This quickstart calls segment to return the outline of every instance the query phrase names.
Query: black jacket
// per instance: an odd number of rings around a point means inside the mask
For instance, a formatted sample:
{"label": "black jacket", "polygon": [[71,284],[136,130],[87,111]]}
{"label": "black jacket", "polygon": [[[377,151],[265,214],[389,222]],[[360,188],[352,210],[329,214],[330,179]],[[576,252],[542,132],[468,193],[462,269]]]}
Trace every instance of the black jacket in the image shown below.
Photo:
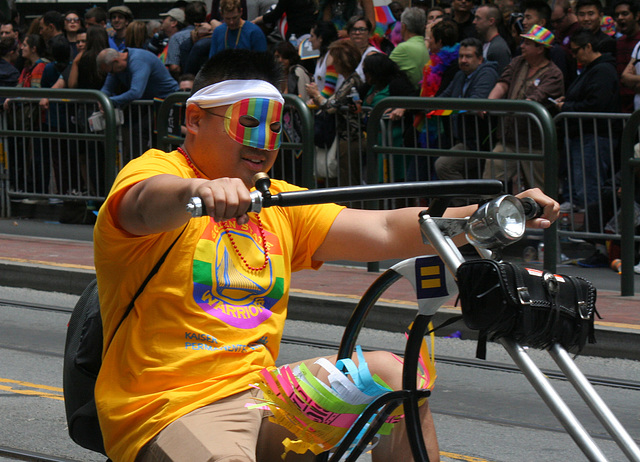
{"label": "black jacket", "polygon": [[615,56],[616,50],[616,40],[601,30],[599,30],[595,33],[598,43],[596,50],[602,53],[609,53],[613,56]]}
{"label": "black jacket", "polygon": [[[463,91],[465,82],[467,77],[463,71],[459,70],[452,81],[448,86],[439,96],[441,97],[464,98],[473,98],[486,99],[500,77],[497,71],[498,65],[495,61],[485,61],[472,74],[467,88]],[[478,119],[475,114],[458,114],[452,116],[453,128],[453,132],[456,142],[464,142],[470,150],[476,149],[485,150],[482,144],[487,138],[489,131],[488,119]],[[480,145],[476,142],[479,141]]]}
{"label": "black jacket", "polygon": [[[616,68],[615,58],[608,54],[604,54],[583,69],[581,73],[568,89],[566,95],[565,102],[562,108],[562,112],[602,112],[615,113],[620,112],[619,85]],[[599,119],[598,124],[598,135],[607,137],[607,119]],[[572,137],[580,135],[577,120],[569,124],[569,135]],[[593,133],[593,123],[583,123],[583,132],[588,133]]]}
{"label": "black jacket", "polygon": [[0,86],[7,87],[14,87],[17,85],[20,73],[12,64],[4,59],[0,59]]}

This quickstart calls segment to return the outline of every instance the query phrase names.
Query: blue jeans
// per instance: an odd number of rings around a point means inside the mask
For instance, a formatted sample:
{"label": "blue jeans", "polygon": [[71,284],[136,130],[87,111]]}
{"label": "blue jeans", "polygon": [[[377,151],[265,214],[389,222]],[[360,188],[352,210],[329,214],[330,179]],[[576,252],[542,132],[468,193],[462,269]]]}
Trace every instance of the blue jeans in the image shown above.
{"label": "blue jeans", "polygon": [[608,137],[595,136],[594,134],[583,134],[582,143],[580,137],[572,138],[569,141],[571,176],[572,181],[571,190],[572,203],[577,206],[584,207],[600,200],[599,194],[600,190],[610,174],[611,162],[611,147]]}

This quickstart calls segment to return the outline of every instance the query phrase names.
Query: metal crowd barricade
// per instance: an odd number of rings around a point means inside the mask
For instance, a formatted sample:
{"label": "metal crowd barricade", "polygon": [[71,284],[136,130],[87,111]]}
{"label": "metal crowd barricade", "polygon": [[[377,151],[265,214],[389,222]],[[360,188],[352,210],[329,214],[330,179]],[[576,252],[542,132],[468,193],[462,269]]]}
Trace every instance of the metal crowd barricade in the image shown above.
{"label": "metal crowd barricade", "polygon": [[170,95],[163,100],[156,114],[157,141],[156,147],[161,150],[170,151],[184,142],[184,136],[182,132],[182,128],[184,117],[185,103],[190,93],[182,92],[178,92]]}
{"label": "metal crowd barricade", "polygon": [[[269,173],[272,178],[282,179],[301,186],[311,188],[315,187],[314,168],[313,117],[310,111],[301,99],[294,95],[286,94],[283,118],[282,142],[278,158],[272,169]],[[157,145],[160,149],[169,150],[181,144],[185,140],[180,128],[183,124],[185,108],[184,104],[189,95],[188,93],[175,93],[164,99],[157,112]]]}
{"label": "metal crowd barricade", "polygon": [[[115,113],[108,98],[102,92],[91,90],[64,90],[9,88],[1,87],[0,97],[10,99],[7,111],[2,112],[0,135],[4,157],[2,182],[5,196],[3,214],[11,214],[11,200],[98,200],[104,198],[116,175],[116,148]],[[91,128],[94,122],[101,125],[104,132],[92,132]],[[39,106],[42,98],[48,98],[48,108]],[[103,114],[98,111],[98,103],[104,110]]]}
{"label": "metal crowd barricade", "polygon": [[[5,149],[4,138],[0,143],[0,217],[5,217],[9,215],[8,211],[9,207],[8,194],[7,190],[9,177],[8,161]],[[0,116],[0,130],[6,129],[6,119],[4,116]]]}
{"label": "metal crowd barricade", "polygon": [[[343,106],[331,113],[319,110],[314,111],[313,117],[314,129],[312,133],[313,155],[313,172],[314,188],[321,188],[341,186],[353,186],[365,184],[365,173],[364,156],[366,135],[364,129],[364,122],[371,111],[371,107],[361,107],[357,112],[347,106]],[[362,202],[348,202],[350,207],[362,207]],[[321,145],[326,142],[326,146]]]}
{"label": "metal crowd barricade", "polygon": [[621,199],[621,253],[622,257],[621,272],[621,296],[634,296],[634,270],[635,242],[640,240],[635,234],[635,215],[634,211],[635,203],[635,177],[640,167],[640,158],[636,157],[634,147],[638,141],[640,122],[640,110],[632,114],[624,128],[621,139],[621,186],[623,193]]}
{"label": "metal crowd barricade", "polygon": [[[381,155],[409,156],[415,162],[416,174],[427,175],[427,178],[418,176],[416,179],[434,179],[432,168],[432,157],[443,156],[474,159],[495,159],[507,161],[521,161],[525,167],[516,169],[513,177],[497,177],[507,184],[511,184],[515,192],[522,188],[521,179],[527,168],[531,168],[527,162],[542,162],[545,192],[553,197],[557,197],[558,186],[556,136],[555,126],[549,113],[543,106],[535,102],[520,100],[494,100],[439,98],[389,97],[378,103],[373,109],[367,125],[367,147],[366,151],[367,183],[372,184],[380,182],[378,172],[378,160]],[[488,152],[468,149],[450,150],[451,144],[444,129],[440,129],[441,122],[450,123],[450,119],[441,116],[436,112],[427,120],[435,125],[436,135],[426,139],[421,143],[417,143],[419,135],[414,132],[414,146],[407,146],[407,136],[403,147],[382,145],[380,135],[380,121],[387,109],[402,108],[421,114],[428,114],[433,111],[452,111],[458,114],[470,112],[481,113],[483,118],[488,115],[497,116],[503,120],[507,117],[518,117],[517,124],[527,123],[528,139],[518,141],[518,129],[510,128],[516,132],[516,152],[492,152],[498,143],[494,138],[489,139]],[[554,223],[550,228],[544,231],[545,253],[544,267],[555,272],[557,248],[557,224]],[[492,125],[490,135],[503,137],[505,132],[510,126],[501,123]],[[541,150],[534,149],[534,145],[541,145]]]}
{"label": "metal crowd barricade", "polygon": [[569,112],[558,114],[554,119],[559,137],[559,150],[561,160],[562,200],[571,207],[561,212],[559,234],[561,238],[569,236],[578,238],[616,240],[620,240],[620,225],[619,221],[620,199],[616,193],[620,183],[617,176],[620,170],[618,151],[620,135],[631,114],[603,113],[576,113]]}
{"label": "metal crowd barricade", "polygon": [[[579,124],[579,145],[591,126],[597,129],[597,120],[606,120],[605,137],[613,147],[618,139],[616,124],[625,126],[620,144],[621,162],[617,157],[617,147],[605,149],[602,153],[615,168],[608,172],[607,183],[616,185],[615,172],[620,171],[620,181],[624,190],[634,191],[633,173],[640,162],[631,155],[638,136],[639,115],[563,113],[555,117],[555,128],[549,115],[540,104],[525,101],[418,98],[386,98],[373,109],[365,107],[358,114],[343,107],[333,120],[334,127],[350,142],[336,143],[337,159],[343,158],[346,176],[326,179],[317,167],[318,150],[314,144],[314,114],[298,97],[286,94],[283,141],[279,157],[269,175],[310,188],[343,185],[433,179],[437,178],[434,166],[436,157],[465,158],[463,177],[479,176],[486,159],[508,159],[528,162],[544,160],[545,192],[555,197],[560,187],[569,199],[573,185],[570,175],[564,184],[558,185],[557,152],[564,153],[571,141],[567,128],[573,122]],[[0,97],[12,99],[9,110],[0,113],[0,215],[11,215],[11,201],[56,200],[104,200],[119,168],[152,146],[163,148],[183,143],[181,129],[187,93],[176,93],[162,102],[136,101],[124,110],[124,124],[116,124],[116,114],[108,98],[99,91],[1,88]],[[640,237],[634,235],[634,205],[631,192],[619,198],[614,194],[605,198],[601,195],[593,206],[579,212],[574,209],[559,220],[561,237],[620,240],[622,249],[622,295],[633,295],[633,259],[623,257],[634,255],[633,245]],[[384,112],[394,108],[405,108],[416,113],[428,113],[435,110],[468,111],[465,115],[473,120],[471,125],[463,124],[457,127],[463,138],[467,140],[469,127],[476,127],[475,148],[449,149],[459,141],[455,136],[455,117],[436,116],[428,120],[436,127],[436,135],[419,142],[409,116],[393,123]],[[517,153],[492,153],[506,128],[500,119],[514,115],[522,116],[528,133]],[[555,226],[545,233],[545,267],[555,268],[558,253],[556,240],[547,237],[556,233]],[[523,188],[522,178],[525,172],[522,168],[511,178],[499,178],[515,192]],[[623,210],[612,218],[613,234],[605,231],[606,216],[615,210]],[[400,201],[387,201],[378,206],[393,208],[411,204]],[[544,156],[530,148],[534,142],[542,143]],[[478,127],[486,123],[489,135],[481,139]],[[40,98],[49,98],[49,109],[40,109]],[[496,117],[496,121],[472,114],[481,111]],[[102,116],[91,115],[99,112],[99,103],[105,111]],[[598,184],[599,192],[607,189]]]}
{"label": "metal crowd barricade", "polygon": [[313,115],[302,99],[295,95],[284,94],[285,104],[283,114],[283,124],[282,143],[276,163],[271,171],[275,178],[279,178],[300,186],[311,188],[315,187],[314,168],[314,126]]}
{"label": "metal crowd barricade", "polygon": [[[363,106],[357,111],[347,106],[342,106],[334,113],[328,115],[331,124],[333,145],[330,149],[324,149],[316,145],[315,147],[313,176],[315,188],[320,188],[338,186],[355,186],[367,183],[366,141],[367,137],[366,128],[368,119],[373,108],[368,106]],[[408,181],[407,173],[410,156],[399,156],[388,153],[383,153],[378,156],[375,168],[378,173],[378,181],[383,183]],[[405,126],[404,121],[392,121],[388,115],[383,115],[378,122],[381,145],[388,146],[402,146],[404,142],[402,135]],[[394,208],[411,205],[414,200],[400,199],[388,199],[381,201],[385,208]],[[320,122],[325,126],[327,122],[322,120],[323,115],[320,110],[314,112],[314,122]],[[334,171],[327,167],[328,160],[322,158],[329,156],[328,150],[335,163]],[[364,203],[360,201],[352,201],[347,204],[352,207],[363,207]],[[315,126],[315,136],[322,130]],[[327,176],[327,171],[334,173]]]}
{"label": "metal crowd barricade", "polygon": [[118,165],[119,170],[131,160],[138,157],[151,148],[156,146],[156,111],[163,100],[136,100],[122,108],[124,115],[124,119],[123,124],[118,126],[118,135],[121,146],[119,150]]}

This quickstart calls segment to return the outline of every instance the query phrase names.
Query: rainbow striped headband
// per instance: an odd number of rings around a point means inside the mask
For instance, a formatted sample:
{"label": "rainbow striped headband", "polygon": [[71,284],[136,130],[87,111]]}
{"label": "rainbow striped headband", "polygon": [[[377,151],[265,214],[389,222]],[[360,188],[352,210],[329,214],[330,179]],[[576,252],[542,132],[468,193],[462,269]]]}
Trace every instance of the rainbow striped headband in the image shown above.
{"label": "rainbow striped headband", "polygon": [[224,117],[225,132],[235,141],[244,145],[265,150],[274,150],[280,147],[281,118],[284,99],[280,93],[274,86],[263,80],[229,80],[208,86],[198,91],[187,100],[187,105],[195,104],[204,109],[229,105]]}

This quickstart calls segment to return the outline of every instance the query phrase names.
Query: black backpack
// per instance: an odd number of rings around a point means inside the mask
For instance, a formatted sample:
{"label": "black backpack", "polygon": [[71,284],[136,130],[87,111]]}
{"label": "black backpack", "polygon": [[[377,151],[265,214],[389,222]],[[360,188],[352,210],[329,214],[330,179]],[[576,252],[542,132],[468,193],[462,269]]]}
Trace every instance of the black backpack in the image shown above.
{"label": "black backpack", "polygon": [[[63,390],[67,423],[70,436],[74,442],[83,447],[106,455],[98,419],[94,393],[96,379],[102,363],[103,341],[103,333],[97,282],[95,278],[83,292],[71,315],[66,338],[63,368]],[[137,291],[116,328],[117,330],[133,308],[136,300],[143,291],[146,285],[159,269],[172,248],[184,231],[185,227],[159,260]]]}
{"label": "black backpack", "polygon": [[95,278],[86,288],[75,306],[69,323],[66,340],[63,370],[63,385],[65,408],[69,433],[74,442],[88,449],[105,454],[105,450],[99,425],[94,397],[94,389],[97,375],[101,366],[103,333],[98,296],[97,282]]}

